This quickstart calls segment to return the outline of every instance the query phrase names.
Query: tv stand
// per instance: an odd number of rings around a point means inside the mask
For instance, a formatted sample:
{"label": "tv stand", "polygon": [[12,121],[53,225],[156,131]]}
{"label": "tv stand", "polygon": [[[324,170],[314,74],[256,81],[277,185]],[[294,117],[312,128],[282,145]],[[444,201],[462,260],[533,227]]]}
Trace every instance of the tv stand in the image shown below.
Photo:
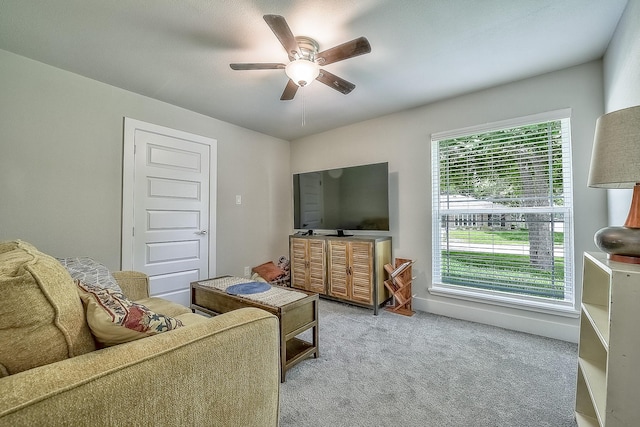
{"label": "tv stand", "polygon": [[391,262],[391,237],[375,236],[307,236],[294,236],[290,237],[291,287],[319,293],[321,297],[340,301],[373,309],[374,314],[378,314],[378,309],[390,298],[384,284],[384,265]]}

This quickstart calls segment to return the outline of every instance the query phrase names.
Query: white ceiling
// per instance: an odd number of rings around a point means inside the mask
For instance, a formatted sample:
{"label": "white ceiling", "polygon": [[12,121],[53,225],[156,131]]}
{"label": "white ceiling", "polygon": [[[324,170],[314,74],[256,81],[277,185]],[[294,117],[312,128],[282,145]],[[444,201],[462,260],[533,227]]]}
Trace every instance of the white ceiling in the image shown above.
{"label": "white ceiling", "polygon": [[[289,140],[477,90],[580,64],[602,57],[628,0],[236,0],[5,0],[0,3],[0,48],[53,66],[273,136]],[[261,16],[265,14],[284,15],[294,35],[314,37],[321,51],[361,36],[369,38],[372,53],[325,66],[327,70],[357,85],[353,92],[346,96],[318,82],[298,91],[294,101],[279,101],[287,80],[283,70],[232,71],[229,62],[287,62],[287,54]],[[304,106],[305,124],[301,125]]]}

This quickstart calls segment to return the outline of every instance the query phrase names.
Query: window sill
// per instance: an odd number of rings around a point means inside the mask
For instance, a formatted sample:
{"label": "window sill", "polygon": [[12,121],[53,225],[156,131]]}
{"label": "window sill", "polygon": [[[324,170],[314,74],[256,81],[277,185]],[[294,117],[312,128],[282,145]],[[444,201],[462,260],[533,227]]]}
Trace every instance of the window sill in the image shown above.
{"label": "window sill", "polygon": [[505,293],[474,289],[453,285],[435,283],[428,289],[429,293],[433,295],[459,299],[481,303],[506,307],[514,309],[525,310],[566,317],[578,318],[581,314],[571,303],[562,301],[552,302],[535,297],[521,296],[515,297]]}

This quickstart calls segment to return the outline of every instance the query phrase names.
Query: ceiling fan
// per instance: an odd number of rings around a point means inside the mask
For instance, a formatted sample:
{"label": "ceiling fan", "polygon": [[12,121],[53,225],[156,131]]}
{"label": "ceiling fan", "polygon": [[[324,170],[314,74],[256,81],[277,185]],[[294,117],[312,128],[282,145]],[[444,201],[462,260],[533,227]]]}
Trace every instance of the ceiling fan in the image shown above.
{"label": "ceiling fan", "polygon": [[290,61],[288,64],[278,63],[233,63],[229,66],[234,70],[257,70],[284,69],[289,79],[280,100],[292,100],[299,87],[303,87],[309,84],[315,79],[344,94],[348,94],[354,89],[355,85],[321,68],[322,66],[371,52],[371,46],[364,36],[320,52],[318,43],[312,38],[300,36],[294,37],[284,17],[277,15],[264,15],[264,19],[278,39],[286,51]]}

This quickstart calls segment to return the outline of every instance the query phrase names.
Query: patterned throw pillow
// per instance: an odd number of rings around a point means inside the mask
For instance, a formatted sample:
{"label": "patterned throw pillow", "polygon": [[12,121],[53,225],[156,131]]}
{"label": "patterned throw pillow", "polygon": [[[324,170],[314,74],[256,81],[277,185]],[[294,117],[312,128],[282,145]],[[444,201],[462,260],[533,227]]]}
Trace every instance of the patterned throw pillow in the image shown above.
{"label": "patterned throw pillow", "polygon": [[118,292],[123,292],[115,279],[106,266],[88,257],[75,257],[71,258],[56,258],[68,271],[74,280],[78,279],[87,284],[98,286],[104,288],[111,289]]}
{"label": "patterned throw pillow", "polygon": [[80,280],[76,280],[77,288],[86,310],[87,321],[92,332],[97,341],[105,346],[111,346],[135,340],[171,330],[183,326],[182,322],[178,319],[153,312],[145,306],[128,300],[122,293],[92,285],[82,283]]}

